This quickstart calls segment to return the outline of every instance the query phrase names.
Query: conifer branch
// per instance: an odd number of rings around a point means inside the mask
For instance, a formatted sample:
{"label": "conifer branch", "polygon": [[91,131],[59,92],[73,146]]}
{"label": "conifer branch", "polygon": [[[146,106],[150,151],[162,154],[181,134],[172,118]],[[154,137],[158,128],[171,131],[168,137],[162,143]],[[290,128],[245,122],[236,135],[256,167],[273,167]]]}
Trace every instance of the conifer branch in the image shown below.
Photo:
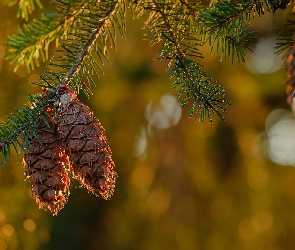
{"label": "conifer branch", "polygon": [[15,109],[16,113],[7,118],[5,122],[0,124],[0,152],[2,152],[4,163],[6,166],[6,159],[10,157],[10,145],[13,145],[14,149],[18,153],[17,147],[23,148],[22,144],[19,142],[18,138],[21,137],[26,144],[31,135],[36,133],[35,126],[36,121],[40,120],[44,116],[46,115],[46,111],[48,106],[53,106],[51,101],[55,95],[53,91],[49,92],[48,91],[48,95],[44,96],[38,94],[34,95],[29,95],[28,99],[32,106],[32,107],[25,105]]}
{"label": "conifer branch", "polygon": [[189,18],[184,18],[183,15],[188,6],[184,1],[162,1],[153,0],[149,1],[138,2],[144,10],[150,11],[149,15],[144,27],[148,29],[147,35],[152,45],[158,42],[162,43],[159,60],[168,60],[167,68],[173,71],[168,75],[174,78],[174,83],[172,87],[174,89],[180,88],[177,96],[181,99],[181,106],[185,106],[191,101],[191,108],[189,113],[189,117],[196,113],[198,114],[198,119],[204,121],[206,117],[212,122],[212,114],[217,114],[221,119],[225,119],[222,115],[225,111],[224,107],[229,104],[224,98],[224,92],[223,88],[216,84],[208,74],[202,70],[203,65],[193,60],[192,58],[203,58],[197,47],[201,44],[192,31],[192,24],[196,21]]}
{"label": "conifer branch", "polygon": [[[72,38],[71,43],[61,42],[61,49],[56,50],[56,54],[61,53],[63,56],[54,56],[46,69],[42,73],[39,82],[35,83],[40,86],[45,86],[50,89],[43,95],[27,96],[32,107],[25,106],[21,106],[17,109],[17,113],[7,118],[5,122],[0,124],[0,152],[2,151],[3,158],[5,164],[10,152],[9,146],[12,144],[16,151],[18,146],[23,147],[19,141],[18,139],[20,136],[27,145],[32,132],[36,134],[34,123],[46,115],[48,106],[54,107],[57,91],[59,86],[72,84],[72,88],[81,88],[85,87],[81,81],[84,75],[87,74],[87,79],[91,78],[86,65],[85,61],[91,64],[93,69],[98,66],[97,62],[94,64],[93,60],[96,60],[91,53],[93,46],[97,54],[106,56],[106,35],[112,36],[112,44],[114,47],[115,29],[114,21],[120,30],[120,35],[124,30],[124,15],[121,14],[124,12],[124,6],[119,6],[124,2],[121,0],[117,0],[110,3],[105,2],[98,5],[96,1],[88,1],[91,6],[87,6],[95,13],[96,19],[90,20],[89,13],[84,13],[79,24],[85,28],[80,30],[76,29],[73,33],[67,35]],[[95,43],[98,38],[104,41],[102,49],[99,43]],[[120,17],[115,17],[115,15],[120,15]],[[86,86],[86,92],[89,90]],[[87,19],[85,15],[89,15]],[[111,25],[113,28],[108,27]]]}
{"label": "conifer branch", "polygon": [[[240,63],[240,60],[244,62],[244,58],[245,54],[244,50],[249,48],[253,38],[251,37],[256,31],[249,31],[250,27],[250,18],[253,11],[256,11],[259,15],[263,14],[263,4],[259,1],[245,0],[247,1],[242,1],[237,4],[230,2],[220,2],[214,3],[212,7],[202,10],[198,15],[199,22],[198,23],[198,27],[200,30],[201,39],[203,44],[208,42],[211,48],[211,53],[215,45],[217,54],[222,46],[221,52],[224,61],[231,55],[233,64],[235,57]],[[269,11],[271,9],[266,5]]]}
{"label": "conifer branch", "polygon": [[[179,0],[182,5],[185,6],[188,11],[189,14],[192,15],[190,14],[195,14],[196,10],[192,4],[193,3],[188,3],[184,0]],[[197,5],[199,4],[194,4]]]}
{"label": "conifer branch", "polygon": [[40,21],[35,19],[31,22],[23,26],[23,29],[19,28],[19,33],[9,37],[7,45],[9,49],[6,54],[6,58],[12,60],[12,63],[16,61],[15,71],[22,64],[26,65],[29,72],[34,69],[34,65],[39,66],[39,60],[45,61],[48,60],[48,53],[49,45],[55,40],[58,48],[59,40],[68,38],[67,34],[71,33],[83,12],[89,4],[89,1],[83,1],[82,4],[76,0],[71,3],[56,1],[52,1],[58,12],[52,12],[43,14]]}
{"label": "conifer branch", "polygon": [[[41,95],[28,96],[29,104],[16,109],[16,113],[7,118],[5,122],[0,124],[0,148],[5,162],[10,153],[10,144],[16,149],[22,147],[19,137],[27,144],[32,133],[36,135],[35,122],[41,119],[46,120],[48,107],[55,109],[59,88],[66,85],[76,92],[83,90],[87,96],[91,93],[91,87],[96,85],[93,77],[99,77],[103,72],[102,65],[108,61],[108,48],[116,48],[115,38],[118,32],[123,38],[125,31],[125,0],[50,0],[56,8],[56,12],[44,14],[40,20],[34,20],[23,26],[19,33],[8,38],[8,45],[9,49],[6,57],[16,63],[16,68],[21,64],[26,64],[30,71],[42,60],[48,60],[48,49],[51,42],[56,41],[57,47],[53,56],[35,84],[50,89]],[[180,0],[128,0],[130,9],[139,17],[146,16],[145,29],[151,45],[160,44],[159,60],[167,62],[167,69],[174,80],[172,88],[178,90],[177,96],[180,100],[181,107],[190,104],[189,117],[196,113],[199,120],[204,121],[207,117],[212,124],[214,114],[224,120],[225,107],[230,103],[225,98],[224,89],[219,85],[204,71],[201,62],[203,56],[198,49],[205,44],[209,44],[211,51],[215,48],[225,60],[230,57],[239,61],[244,61],[245,50],[249,49],[254,31],[250,31],[250,19],[256,13],[260,15],[267,11],[285,8],[288,1],[272,0],[260,0],[216,1],[206,9],[198,5],[196,1]],[[279,53],[290,49],[294,42],[295,21],[291,20],[281,33],[279,43],[277,47]],[[21,9],[23,17],[27,18],[29,11],[36,7],[32,6]],[[40,4],[39,0],[24,0],[20,3]],[[18,1],[12,0],[10,4]]]}
{"label": "conifer branch", "polygon": [[117,0],[112,3],[110,7],[107,11],[104,16],[102,16],[96,27],[90,35],[88,39],[81,49],[81,51],[72,67],[62,81],[62,85],[67,85],[71,80],[75,74],[76,74],[84,60],[86,56],[89,52],[93,44],[96,40],[97,36],[101,31],[101,30],[104,26],[110,14],[112,13],[119,2],[119,0]]}
{"label": "conifer branch", "polygon": [[41,4],[40,0],[10,0],[12,1],[7,1],[9,6],[14,6],[12,5],[18,4],[17,18],[18,17],[20,17],[26,20],[27,21],[29,16],[35,9],[35,3],[41,9],[43,8],[42,3]]}
{"label": "conifer branch", "polygon": [[277,36],[277,46],[275,47],[277,55],[278,54],[283,54],[284,57],[287,56],[287,55],[295,42],[295,15],[293,12],[290,16],[290,17],[284,25],[284,27],[282,28]]}
{"label": "conifer branch", "polygon": [[[107,42],[109,42],[111,47],[115,47],[116,27],[120,34],[120,35],[124,37],[125,24],[124,17],[124,1],[120,0],[110,2],[101,2],[98,4],[94,0],[89,2],[88,8],[91,12],[82,13],[77,27],[73,32],[68,34],[68,39],[60,43],[61,48],[56,51],[55,55],[49,63],[45,71],[41,73],[41,81],[35,84],[42,86],[45,86],[51,88],[60,84],[70,84],[71,88],[77,90],[82,89],[87,95],[90,94],[89,86],[95,85],[91,75],[99,76],[98,70],[103,73],[103,71],[98,62],[99,60],[101,64],[108,60]],[[84,83],[86,79],[88,86],[88,88]]]}

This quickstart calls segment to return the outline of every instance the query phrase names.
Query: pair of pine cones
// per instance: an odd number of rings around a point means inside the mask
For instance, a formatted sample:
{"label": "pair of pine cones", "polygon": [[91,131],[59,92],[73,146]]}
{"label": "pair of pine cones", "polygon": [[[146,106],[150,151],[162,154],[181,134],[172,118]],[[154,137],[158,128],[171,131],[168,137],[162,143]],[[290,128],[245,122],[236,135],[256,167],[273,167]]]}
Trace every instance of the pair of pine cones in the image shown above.
{"label": "pair of pine cones", "polygon": [[[31,177],[31,189],[40,208],[48,209],[55,216],[64,206],[67,200],[69,193],[70,179],[67,172],[71,169],[73,177],[79,181],[81,185],[85,187],[94,194],[105,199],[109,199],[113,193],[117,176],[114,170],[114,163],[112,159],[112,153],[107,140],[104,134],[104,129],[89,107],[80,102],[74,92],[68,87],[62,85],[57,88],[57,102],[56,100],[57,111],[50,108],[47,111],[48,115],[45,119],[41,118],[36,122],[37,135],[33,133],[28,142],[23,144],[26,151],[24,155],[24,162],[26,166],[25,173],[26,178]],[[52,117],[53,112],[56,112],[56,122]]]}

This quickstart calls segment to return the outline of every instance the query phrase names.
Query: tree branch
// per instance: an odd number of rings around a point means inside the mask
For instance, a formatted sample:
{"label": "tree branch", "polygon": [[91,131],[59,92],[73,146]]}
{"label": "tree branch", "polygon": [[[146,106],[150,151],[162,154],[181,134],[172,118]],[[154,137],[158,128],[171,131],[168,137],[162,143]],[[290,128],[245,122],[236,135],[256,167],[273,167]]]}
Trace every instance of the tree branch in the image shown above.
{"label": "tree branch", "polygon": [[[184,62],[185,62],[185,55],[184,57],[185,52],[180,48],[180,43],[179,45],[178,39],[175,35],[172,30],[172,28],[165,14],[161,9],[158,4],[157,0],[152,0],[152,1],[156,7],[155,11],[159,12],[160,13],[164,23],[166,26],[169,33],[170,37],[168,40],[173,43],[174,43],[175,46],[177,51],[176,58],[178,58],[174,60],[177,60],[181,65],[182,69],[185,73],[186,77],[192,86],[196,85],[195,84],[189,72],[189,70],[186,66]],[[199,95],[203,96],[203,99],[206,99],[200,92]],[[167,39],[167,35],[166,37],[163,33],[162,35]]]}
{"label": "tree branch", "polygon": [[[43,103],[39,103],[35,101],[32,102],[37,104],[30,110],[30,114],[34,113],[34,115],[31,115],[24,120],[14,125],[15,129],[0,139],[0,151],[14,142],[15,139],[26,132],[26,130],[30,128],[38,118],[40,118],[45,113],[48,106],[51,102],[55,102],[56,96],[56,91],[60,86],[69,84],[70,82],[79,70],[84,60],[90,51],[92,46],[96,40],[98,34],[99,34],[118,4],[123,0],[117,0],[112,3],[106,11],[103,17],[99,20],[97,25],[95,29],[90,33],[87,40],[81,48],[81,52],[80,52],[72,66],[64,78],[62,79],[61,84],[54,88],[49,89],[49,91],[45,92],[42,97],[46,99],[47,101]],[[0,131],[5,132],[5,124],[2,124],[2,128],[0,125]],[[8,118],[7,126],[10,121],[15,121]],[[24,111],[24,115],[26,114]]]}
{"label": "tree branch", "polygon": [[108,10],[105,15],[99,22],[96,29],[90,34],[89,38],[86,43],[85,43],[81,49],[81,51],[72,67],[62,81],[62,84],[66,85],[68,84],[79,69],[86,55],[87,55],[96,39],[97,36],[106,22],[107,21],[107,17],[113,12],[115,8],[121,0],[115,0]]}

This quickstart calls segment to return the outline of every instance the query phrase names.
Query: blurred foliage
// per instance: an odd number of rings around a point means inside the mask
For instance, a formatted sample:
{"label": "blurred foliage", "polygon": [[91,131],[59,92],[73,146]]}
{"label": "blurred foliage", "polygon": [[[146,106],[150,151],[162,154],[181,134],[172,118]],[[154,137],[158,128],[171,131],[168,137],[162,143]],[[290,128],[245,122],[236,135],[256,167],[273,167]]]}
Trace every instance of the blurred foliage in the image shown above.
{"label": "blurred foliage", "polygon": [[6,5],[7,4],[10,6],[16,5],[18,6],[17,17],[20,17],[28,21],[29,18],[28,18],[31,13],[35,10],[36,6],[36,5],[41,9],[43,8],[42,3],[38,0],[20,0],[22,1],[16,0],[12,0],[10,1],[6,1]]}
{"label": "blurred foliage", "polygon": [[[165,129],[159,129],[146,119],[149,107],[156,107],[164,94],[174,93],[170,88],[170,81],[165,76],[165,64],[151,59],[157,58],[157,48],[148,46],[148,41],[142,41],[142,19],[131,23],[128,16],[126,40],[118,39],[118,52],[110,51],[110,65],[105,66],[105,75],[98,82],[93,95],[88,99],[84,96],[79,97],[91,107],[104,126],[111,146],[119,177],[114,196],[110,201],[95,198],[73,182],[69,201],[56,218],[38,208],[30,193],[29,182],[24,181],[22,159],[13,154],[6,168],[0,167],[0,250],[11,249],[32,250],[36,249],[139,250],[185,249],[220,250],[236,249],[243,250],[290,250],[294,248],[295,226],[295,168],[283,167],[270,162],[262,153],[253,153],[253,144],[258,134],[264,130],[265,120],[269,112],[278,107],[286,108],[283,82],[284,70],[270,74],[251,74],[244,65],[221,62],[219,57],[204,52],[204,64],[226,88],[232,101],[225,122],[217,122],[214,126],[198,122],[196,118],[188,119],[185,114],[176,125]],[[22,67],[15,73],[7,61],[3,61],[4,45],[7,37],[15,32],[21,20],[15,18],[16,10],[0,4],[1,21],[0,26],[0,121],[4,120],[18,103],[24,103],[27,93],[41,92],[39,88],[28,83],[37,80],[42,67],[29,74]],[[253,23],[259,32],[257,36],[263,36],[269,32],[267,22],[280,26],[283,12],[279,11]]]}

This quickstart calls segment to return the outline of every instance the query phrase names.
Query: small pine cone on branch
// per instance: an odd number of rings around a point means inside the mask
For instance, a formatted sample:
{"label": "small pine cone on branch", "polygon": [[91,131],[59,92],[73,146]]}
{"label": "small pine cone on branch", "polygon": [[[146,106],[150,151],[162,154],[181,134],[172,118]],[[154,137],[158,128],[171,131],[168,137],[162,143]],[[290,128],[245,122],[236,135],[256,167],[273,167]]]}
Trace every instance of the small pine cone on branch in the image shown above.
{"label": "small pine cone on branch", "polygon": [[89,107],[80,102],[73,91],[66,86],[60,85],[58,89],[59,100],[58,107],[58,129],[59,135],[62,145],[69,157],[72,168],[74,178],[76,179],[92,193],[105,199],[109,199],[113,193],[117,176],[117,174],[114,170],[114,163],[112,159],[112,153],[107,140],[104,134],[104,129]]}
{"label": "small pine cone on branch", "polygon": [[30,144],[28,145],[23,144],[26,151],[24,155],[24,163],[26,164],[25,177],[27,178],[31,177],[31,189],[36,198],[36,202],[39,204],[39,208],[48,209],[55,216],[64,206],[67,200],[67,196],[69,195],[69,188],[70,182],[65,165],[68,164],[68,159],[61,147],[57,132],[57,126],[51,117],[47,117],[47,124],[43,119],[39,119],[36,124],[37,132],[39,138],[32,136],[29,140]]}

